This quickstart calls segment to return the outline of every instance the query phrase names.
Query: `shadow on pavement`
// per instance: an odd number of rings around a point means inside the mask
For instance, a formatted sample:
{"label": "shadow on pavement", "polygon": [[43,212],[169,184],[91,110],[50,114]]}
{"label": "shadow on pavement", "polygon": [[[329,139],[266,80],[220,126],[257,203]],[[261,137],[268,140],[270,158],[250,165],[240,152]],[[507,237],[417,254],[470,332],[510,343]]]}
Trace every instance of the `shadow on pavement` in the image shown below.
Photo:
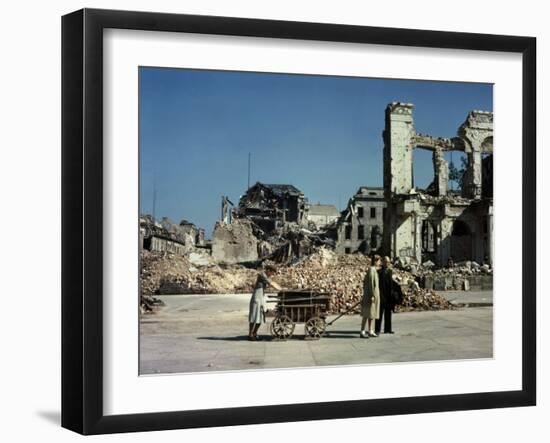
{"label": "shadow on pavement", "polygon": [[[233,336],[225,337],[219,336],[215,337],[213,336],[209,336],[197,337],[198,340],[202,340],[223,341],[231,341],[229,342],[238,341],[248,341],[248,335],[243,335],[239,336]],[[260,335],[258,342],[267,341],[281,341],[279,340],[267,335]],[[294,339],[295,337],[290,338]]]}
{"label": "shadow on pavement", "polygon": [[[249,341],[247,335],[240,335],[238,336],[205,336],[197,337],[198,340],[225,341],[231,342],[240,341]],[[360,335],[358,331],[336,331],[332,330],[330,331],[326,331],[322,338],[322,339],[331,338],[356,338]],[[264,342],[279,342],[299,340],[314,341],[319,341],[315,339],[307,338],[302,334],[295,334],[289,339],[283,340],[267,335],[259,335],[260,339],[257,341]]]}

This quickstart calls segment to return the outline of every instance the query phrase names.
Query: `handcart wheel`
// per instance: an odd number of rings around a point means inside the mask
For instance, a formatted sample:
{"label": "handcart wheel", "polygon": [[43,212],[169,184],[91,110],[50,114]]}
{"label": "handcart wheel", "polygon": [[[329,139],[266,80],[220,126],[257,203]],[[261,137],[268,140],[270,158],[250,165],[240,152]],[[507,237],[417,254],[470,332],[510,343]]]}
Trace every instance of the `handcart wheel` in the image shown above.
{"label": "handcart wheel", "polygon": [[288,316],[284,315],[280,315],[273,320],[271,324],[271,333],[273,337],[284,340],[289,339],[292,335],[294,331],[295,327],[295,323]]}
{"label": "handcart wheel", "polygon": [[326,323],[324,319],[320,317],[311,317],[305,324],[305,336],[314,339],[320,339],[323,335],[325,331],[326,327]]}

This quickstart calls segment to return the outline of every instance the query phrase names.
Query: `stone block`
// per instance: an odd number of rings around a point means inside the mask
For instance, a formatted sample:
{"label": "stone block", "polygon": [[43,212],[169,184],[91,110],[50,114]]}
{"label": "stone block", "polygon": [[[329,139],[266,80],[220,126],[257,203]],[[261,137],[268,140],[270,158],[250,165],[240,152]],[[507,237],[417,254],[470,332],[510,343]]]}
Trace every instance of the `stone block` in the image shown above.
{"label": "stone block", "polygon": [[232,224],[218,223],[216,224],[213,235],[212,252],[212,256],[216,262],[232,264],[237,263],[250,262],[258,260],[258,239],[254,236],[251,224],[246,220],[235,220]]}
{"label": "stone block", "polygon": [[426,289],[433,290],[434,288],[434,279],[433,275],[425,275],[423,278],[423,287]]}

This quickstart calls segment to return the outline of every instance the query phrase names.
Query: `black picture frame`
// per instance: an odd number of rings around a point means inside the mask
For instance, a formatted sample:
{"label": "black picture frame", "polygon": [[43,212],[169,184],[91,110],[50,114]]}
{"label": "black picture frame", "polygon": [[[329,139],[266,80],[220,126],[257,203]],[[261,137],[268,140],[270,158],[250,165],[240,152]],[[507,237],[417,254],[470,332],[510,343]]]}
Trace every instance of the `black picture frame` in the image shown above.
{"label": "black picture frame", "polygon": [[[525,406],[536,405],[536,38],[525,37],[417,30],[207,16],[83,9],[62,17],[62,426],[83,434],[95,434],[280,422]],[[103,412],[102,268],[103,264],[102,232],[103,156],[103,30],[109,28],[325,41],[508,52],[521,54],[523,71],[522,88],[522,160],[523,229],[522,236],[522,389],[515,391],[493,392],[299,404],[277,405],[106,416]]]}

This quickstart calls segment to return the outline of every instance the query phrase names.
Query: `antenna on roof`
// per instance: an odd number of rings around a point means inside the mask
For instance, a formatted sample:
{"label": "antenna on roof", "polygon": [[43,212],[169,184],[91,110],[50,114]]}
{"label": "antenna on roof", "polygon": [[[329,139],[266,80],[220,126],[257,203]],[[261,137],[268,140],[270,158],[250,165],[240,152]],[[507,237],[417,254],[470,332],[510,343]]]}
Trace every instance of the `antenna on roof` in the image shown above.
{"label": "antenna on roof", "polygon": [[248,156],[248,176],[247,187],[247,191],[250,187],[250,178],[251,160],[251,154],[249,151]]}

